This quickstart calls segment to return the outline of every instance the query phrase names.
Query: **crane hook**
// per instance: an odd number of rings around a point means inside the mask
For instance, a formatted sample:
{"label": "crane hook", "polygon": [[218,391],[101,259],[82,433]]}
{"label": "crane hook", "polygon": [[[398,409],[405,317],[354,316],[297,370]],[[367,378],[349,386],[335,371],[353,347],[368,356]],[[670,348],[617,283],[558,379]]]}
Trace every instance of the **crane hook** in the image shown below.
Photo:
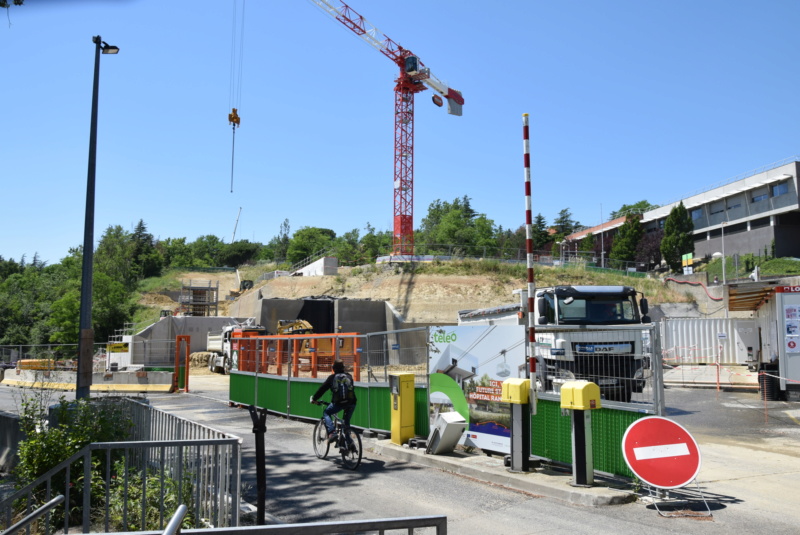
{"label": "crane hook", "polygon": [[239,126],[240,124],[240,117],[238,116],[238,112],[237,108],[232,108],[232,112],[228,114],[229,124],[232,124],[234,128]]}

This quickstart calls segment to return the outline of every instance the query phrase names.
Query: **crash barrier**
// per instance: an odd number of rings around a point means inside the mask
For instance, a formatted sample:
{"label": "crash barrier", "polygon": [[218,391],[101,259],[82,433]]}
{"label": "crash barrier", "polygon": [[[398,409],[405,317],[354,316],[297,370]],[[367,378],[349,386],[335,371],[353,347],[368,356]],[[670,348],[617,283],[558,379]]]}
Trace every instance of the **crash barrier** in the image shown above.
{"label": "crash barrier", "polygon": [[148,529],[163,530],[170,517],[169,504],[189,503],[188,519],[195,528],[237,526],[240,491],[241,439],[165,413],[138,401],[124,399],[117,400],[133,423],[131,441],[98,443],[88,445],[0,502],[0,529],[4,529],[29,514],[58,494],[64,494],[65,505],[55,507],[38,531],[47,534],[57,531],[88,533],[92,531],[138,531]]}
{"label": "crash barrier", "polygon": [[[359,402],[351,420],[352,426],[385,435],[390,435],[392,396],[388,377],[395,373],[414,373],[414,434],[419,437],[427,437],[430,430],[430,415],[443,407],[435,407],[430,396],[451,385],[466,399],[464,406],[454,408],[465,413],[465,419],[469,422],[470,411],[497,416],[494,420],[500,428],[510,417],[505,414],[498,390],[501,381],[486,377],[484,372],[468,363],[469,354],[477,352],[477,346],[458,348],[457,343],[443,349],[437,348],[435,340],[459,339],[459,327],[434,327],[360,335],[341,335],[340,338],[357,337],[352,346],[360,349],[349,365],[357,365],[359,379],[355,386]],[[328,373],[318,369],[317,377],[297,366],[297,375],[288,342],[297,338],[282,337],[287,340],[283,367],[279,376],[275,364],[265,364],[263,358],[265,341],[239,356],[241,369],[231,371],[229,403],[244,406],[253,405],[277,414],[314,421],[320,417],[320,409],[308,403]],[[588,354],[579,362],[588,367],[596,380],[614,378],[616,386],[639,382],[631,391],[631,401],[603,401],[603,410],[598,411],[592,423],[596,469],[603,472],[632,476],[622,457],[620,446],[623,434],[632,421],[650,414],[660,414],[663,397],[663,383],[660,379],[660,359],[652,370],[649,363],[654,360],[651,353],[638,349],[636,355],[628,354],[626,358],[639,365],[631,374],[645,366],[639,375],[598,374],[597,360],[614,355]],[[559,383],[550,380],[549,388],[540,388],[537,416],[531,416],[531,455],[568,464],[572,459],[570,417],[561,415]],[[524,349],[524,328],[510,325],[515,336],[519,333],[520,341],[502,336],[503,342],[523,352],[520,362],[505,359],[512,354],[493,347],[486,347],[485,368],[504,374],[525,374]],[[606,342],[623,346],[627,336],[645,338],[647,343],[628,345],[639,347],[658,347],[657,335],[644,327],[615,332]],[[448,363],[452,364],[450,373],[473,373],[460,384],[447,375]],[[580,366],[573,371],[573,379],[590,377]],[[309,339],[314,335],[301,335],[301,339]]]}

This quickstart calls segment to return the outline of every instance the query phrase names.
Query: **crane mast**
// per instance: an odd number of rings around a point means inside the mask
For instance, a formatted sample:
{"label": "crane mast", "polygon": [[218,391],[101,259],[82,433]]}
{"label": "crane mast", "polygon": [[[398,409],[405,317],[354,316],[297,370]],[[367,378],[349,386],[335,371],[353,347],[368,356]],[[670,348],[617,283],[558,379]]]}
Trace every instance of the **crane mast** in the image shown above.
{"label": "crane mast", "polygon": [[417,56],[389,38],[348,5],[339,0],[334,3],[327,0],[310,0],[325,12],[355,33],[371,46],[393,61],[401,70],[395,82],[394,149],[394,170],[393,255],[414,255],[413,216],[414,133],[414,95],[429,88],[438,93],[432,97],[435,104],[440,107],[447,100],[448,113],[460,116],[464,100],[460,92],[451,88],[436,78]]}

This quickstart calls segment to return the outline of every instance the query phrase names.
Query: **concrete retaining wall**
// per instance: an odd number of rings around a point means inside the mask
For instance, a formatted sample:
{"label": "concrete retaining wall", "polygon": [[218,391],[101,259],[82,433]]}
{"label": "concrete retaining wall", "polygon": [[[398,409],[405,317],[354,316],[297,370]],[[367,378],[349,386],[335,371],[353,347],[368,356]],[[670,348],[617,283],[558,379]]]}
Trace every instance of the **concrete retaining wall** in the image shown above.
{"label": "concrete retaining wall", "polygon": [[334,276],[338,274],[338,259],[335,257],[324,257],[301,269],[295,271],[294,275],[311,276]]}
{"label": "concrete retaining wall", "polygon": [[380,332],[388,330],[386,321],[385,302],[381,301],[351,300],[337,300],[335,303],[335,320],[337,327],[341,327],[341,332],[352,332],[363,333]]}

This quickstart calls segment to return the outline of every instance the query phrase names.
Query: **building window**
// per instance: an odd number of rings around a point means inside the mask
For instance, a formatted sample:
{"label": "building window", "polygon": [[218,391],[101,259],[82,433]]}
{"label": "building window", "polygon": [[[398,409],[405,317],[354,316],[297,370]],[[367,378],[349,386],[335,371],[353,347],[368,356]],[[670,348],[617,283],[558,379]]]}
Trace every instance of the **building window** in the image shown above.
{"label": "building window", "polygon": [[735,197],[727,200],[727,210],[733,210],[741,207],[741,197]]}
{"label": "building window", "polygon": [[725,211],[725,204],[722,202],[716,202],[711,204],[710,209],[710,214],[713,215],[719,213],[721,213]]}
{"label": "building window", "polygon": [[776,197],[788,193],[788,182],[781,182],[783,183],[776,184],[771,187],[772,191],[772,197]]}
{"label": "building window", "polygon": [[701,219],[703,215],[703,209],[701,208],[697,208],[690,211],[691,218],[693,221],[696,220]]}
{"label": "building window", "polygon": [[760,192],[754,192],[752,198],[752,202],[755,203],[764,200],[768,199],[769,196],[767,192],[763,190],[758,191]]}

